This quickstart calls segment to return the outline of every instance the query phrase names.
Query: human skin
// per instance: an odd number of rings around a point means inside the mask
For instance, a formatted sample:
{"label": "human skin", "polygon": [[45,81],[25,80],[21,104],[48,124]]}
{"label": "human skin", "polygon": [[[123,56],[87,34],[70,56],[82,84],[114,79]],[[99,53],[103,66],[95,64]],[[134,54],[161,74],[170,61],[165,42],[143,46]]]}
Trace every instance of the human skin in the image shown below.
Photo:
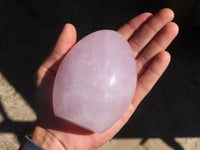
{"label": "human skin", "polygon": [[125,113],[118,122],[117,122],[109,129],[103,133],[96,133],[82,128],[56,117],[53,112],[52,103],[52,95],[54,79],[58,68],[63,58],[76,42],[76,30],[74,26],[70,24],[66,24],[63,29],[51,53],[42,64],[39,68],[36,74],[36,111],[38,119],[31,139],[47,150],[92,150],[101,146],[111,139],[126,123],[134,112],[139,104],[152,88],[166,69],[170,61],[170,54],[165,50],[168,46],[171,43],[178,33],[178,26],[172,22],[174,15],[173,11],[167,8],[164,8],[154,15],[150,13],[144,13],[137,16],[124,25],[120,29],[116,30],[127,39],[133,51],[134,57],[135,55],[138,73],[138,77],[135,95],[130,105]]}

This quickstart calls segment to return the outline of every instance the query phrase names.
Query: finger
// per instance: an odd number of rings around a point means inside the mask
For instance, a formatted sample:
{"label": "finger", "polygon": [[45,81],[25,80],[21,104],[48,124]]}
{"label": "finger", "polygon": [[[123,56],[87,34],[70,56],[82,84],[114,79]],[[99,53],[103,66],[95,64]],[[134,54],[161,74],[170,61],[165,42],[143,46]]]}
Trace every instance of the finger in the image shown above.
{"label": "finger", "polygon": [[131,36],[141,25],[142,24],[152,16],[152,14],[150,13],[145,13],[141,14],[138,16],[132,19],[127,23],[117,30],[117,32],[118,32],[122,35],[128,40]]}
{"label": "finger", "polygon": [[52,52],[46,59],[42,64],[38,70],[37,69],[36,76],[36,84],[39,85],[42,78],[47,71],[53,72],[52,73],[57,71],[61,59],[66,53],[76,42],[76,31],[75,27],[71,24],[65,24],[61,33],[54,47]]}
{"label": "finger", "polygon": [[139,74],[142,74],[143,70],[142,68],[144,68],[145,64],[149,62],[155,55],[161,51],[165,50],[176,36],[177,36],[179,28],[178,27],[175,23],[171,22],[169,23],[163,27],[163,28],[155,37],[144,49],[142,53],[138,56],[136,60],[137,62],[137,66]]}
{"label": "finger", "polygon": [[153,58],[153,59],[151,63],[147,69],[138,80],[136,89],[135,96],[132,102],[134,108],[136,108],[141,101],[149,92],[166,69],[170,61],[170,55],[167,51],[163,51],[159,53]]}
{"label": "finger", "polygon": [[75,43],[76,41],[76,30],[74,26],[73,25],[68,23],[69,24],[65,24],[65,26],[64,26],[62,31],[55,45],[51,54],[50,54],[42,65],[46,67],[47,68],[48,68],[63,56]]}
{"label": "finger", "polygon": [[137,57],[139,53],[159,31],[159,30],[174,18],[174,14],[172,10],[166,8],[164,9],[163,9],[156,14],[144,24],[135,32],[129,41],[129,43],[133,50],[134,56]]}

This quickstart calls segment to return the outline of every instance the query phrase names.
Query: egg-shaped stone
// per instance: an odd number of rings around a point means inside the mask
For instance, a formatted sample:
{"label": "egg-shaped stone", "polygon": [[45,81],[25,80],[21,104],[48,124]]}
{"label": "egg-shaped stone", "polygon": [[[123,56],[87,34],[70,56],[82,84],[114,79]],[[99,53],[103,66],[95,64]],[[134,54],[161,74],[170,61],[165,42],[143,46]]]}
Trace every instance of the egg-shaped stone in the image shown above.
{"label": "egg-shaped stone", "polygon": [[137,80],[137,69],[135,59],[131,47],[125,38],[117,32],[110,30],[100,30],[88,35],[79,41],[67,54],[59,66],[54,83],[53,94],[53,108],[56,116],[92,131],[101,133],[105,131],[115,124],[120,119],[127,109],[133,99]]}

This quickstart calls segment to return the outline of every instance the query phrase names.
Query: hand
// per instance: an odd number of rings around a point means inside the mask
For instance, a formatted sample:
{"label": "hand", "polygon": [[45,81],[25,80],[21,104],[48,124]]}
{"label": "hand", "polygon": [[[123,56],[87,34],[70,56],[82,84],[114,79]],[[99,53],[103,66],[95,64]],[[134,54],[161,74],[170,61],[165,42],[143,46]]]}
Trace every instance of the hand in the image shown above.
{"label": "hand", "polygon": [[42,146],[46,149],[56,149],[83,150],[96,149],[112,138],[126,123],[142,100],[149,92],[165,70],[170,62],[170,56],[168,52],[164,51],[178,33],[178,27],[175,23],[171,22],[174,16],[173,12],[169,9],[163,9],[154,15],[148,13],[144,13],[132,19],[117,31],[126,38],[131,46],[135,57],[138,70],[138,80],[135,95],[132,102],[126,112],[117,123],[104,133],[95,133],[79,127],[73,124],[58,118],[54,115],[52,107],[52,92],[54,79],[58,68],[63,58],[70,49],[76,42],[76,29],[70,24],[65,25],[52,52],[39,68],[36,75],[36,110],[38,118],[37,123],[32,138],[34,141]]}

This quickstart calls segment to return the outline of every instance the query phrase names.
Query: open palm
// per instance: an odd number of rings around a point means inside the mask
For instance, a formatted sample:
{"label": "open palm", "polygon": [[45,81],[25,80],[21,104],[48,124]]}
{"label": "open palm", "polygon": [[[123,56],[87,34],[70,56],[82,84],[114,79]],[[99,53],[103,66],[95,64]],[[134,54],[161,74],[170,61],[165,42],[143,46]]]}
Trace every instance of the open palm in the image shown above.
{"label": "open palm", "polygon": [[37,143],[48,149],[53,149],[52,143],[44,144],[45,142],[41,142],[42,135],[49,136],[54,140],[57,141],[57,149],[82,150],[94,149],[99,147],[105,143],[115,135],[126,123],[142,100],[148,93],[160,77],[167,67],[170,61],[170,56],[168,52],[164,51],[178,33],[178,27],[175,23],[171,22],[174,16],[173,12],[169,9],[163,9],[154,15],[148,13],[144,13],[132,19],[117,31],[124,36],[128,41],[133,51],[136,61],[138,72],[138,80],[135,95],[132,102],[126,112],[117,123],[104,133],[96,133],[86,130],[66,121],[58,118],[54,115],[52,105],[52,96],[53,84],[57,70],[63,58],[66,54],[76,42],[76,31],[72,24],[67,24],[65,25],[52,52],[39,68],[36,75],[36,110],[38,118],[36,127],[32,139]]}

